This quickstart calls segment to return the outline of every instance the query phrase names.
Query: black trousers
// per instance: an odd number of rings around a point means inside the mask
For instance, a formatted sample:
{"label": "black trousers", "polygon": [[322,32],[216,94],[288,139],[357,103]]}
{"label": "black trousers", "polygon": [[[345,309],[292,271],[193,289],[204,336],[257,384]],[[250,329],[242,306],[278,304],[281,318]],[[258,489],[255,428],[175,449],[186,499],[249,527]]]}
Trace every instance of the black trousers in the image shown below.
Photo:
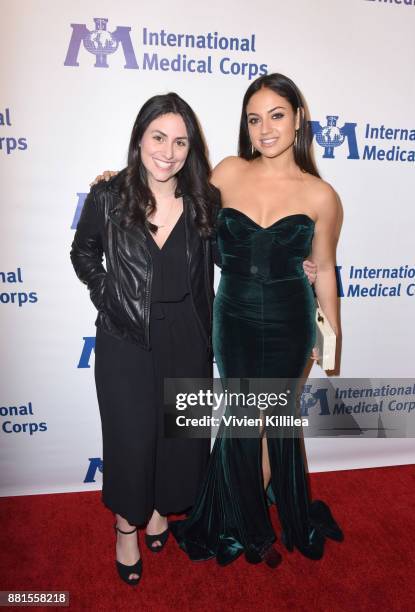
{"label": "black trousers", "polygon": [[107,507],[127,519],[131,525],[145,525],[155,509],[163,515],[182,512],[193,505],[207,466],[210,449],[210,439],[176,439],[163,437],[163,377],[209,378],[211,374],[211,361],[191,306],[190,296],[186,296],[181,302],[154,304],[151,311],[150,333],[151,351],[147,351],[134,344],[120,340],[97,328],[95,354],[95,379],[102,426],[103,454],[103,479],[102,500]]}

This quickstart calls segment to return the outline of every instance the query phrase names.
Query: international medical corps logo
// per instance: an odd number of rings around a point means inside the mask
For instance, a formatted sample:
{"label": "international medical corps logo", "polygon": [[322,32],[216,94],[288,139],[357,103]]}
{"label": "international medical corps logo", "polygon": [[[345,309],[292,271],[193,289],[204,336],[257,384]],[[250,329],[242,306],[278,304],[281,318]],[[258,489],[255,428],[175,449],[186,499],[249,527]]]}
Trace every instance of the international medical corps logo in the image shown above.
{"label": "international medical corps logo", "polygon": [[327,115],[327,125],[322,126],[319,121],[310,121],[313,137],[315,137],[317,144],[324,149],[323,158],[333,159],[335,157],[334,153],[335,149],[341,146],[346,142],[348,147],[348,159],[360,159],[357,143],[356,132],[357,123],[345,123],[341,128],[337,124],[339,117],[336,115]]}
{"label": "international medical corps logo", "polygon": [[357,142],[357,123],[345,122],[342,127],[338,125],[339,115],[326,115],[326,125],[321,125],[319,121],[313,120],[309,122],[312,131],[312,135],[318,145],[324,149],[323,159],[335,159],[335,150],[347,144],[348,152],[347,159],[360,159],[364,161],[392,162],[415,163],[415,130],[413,126],[407,127],[400,125],[388,125],[383,123],[376,125],[367,122],[359,126],[359,148]]}
{"label": "international medical corps logo", "polygon": [[[255,32],[248,34],[237,35],[216,31],[203,32],[187,31],[174,32],[165,26],[154,31],[146,26],[134,27],[133,38],[130,34],[132,27],[118,25],[113,31],[107,30],[108,18],[98,17],[93,19],[95,26],[90,31],[85,23],[71,23],[72,33],[63,66],[79,67],[78,56],[86,51],[95,57],[95,68],[109,68],[109,58],[121,49],[125,59],[124,68],[146,71],[179,72],[201,75],[220,74],[231,78],[240,77],[250,80],[262,74],[266,74],[268,67],[257,59],[257,41]],[[205,51],[194,54],[193,49]],[[136,56],[137,48],[140,55]]]}
{"label": "international medical corps logo", "polygon": [[125,69],[139,69],[131,40],[130,34],[131,28],[126,26],[117,26],[113,33],[107,30],[108,19],[104,18],[94,18],[95,26],[94,30],[88,30],[86,24],[71,24],[72,29],[72,33],[67,53],[64,64],[66,66],[79,66],[78,60],[81,44],[83,44],[84,49],[95,56],[95,62],[94,66],[100,68],[108,68],[108,57],[116,52],[121,47],[123,51],[125,60]]}
{"label": "international medical corps logo", "polygon": [[319,415],[329,415],[330,413],[327,395],[328,388],[313,388],[313,384],[305,384],[303,391],[300,397],[300,415],[307,417],[309,416],[309,410],[312,408],[319,409]]}

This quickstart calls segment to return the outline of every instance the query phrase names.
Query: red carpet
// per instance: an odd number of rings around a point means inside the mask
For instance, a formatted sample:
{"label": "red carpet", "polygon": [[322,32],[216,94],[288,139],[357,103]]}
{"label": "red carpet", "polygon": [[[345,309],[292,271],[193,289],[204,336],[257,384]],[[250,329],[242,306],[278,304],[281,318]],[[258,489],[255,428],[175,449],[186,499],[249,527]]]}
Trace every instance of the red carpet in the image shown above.
{"label": "red carpet", "polygon": [[407,611],[415,609],[415,466],[398,467],[311,474],[313,496],[327,501],[345,533],[345,541],[340,544],[327,540],[325,556],[321,561],[309,561],[296,552],[289,553],[279,544],[284,560],[278,569],[272,570],[262,564],[256,566],[248,565],[242,557],[226,568],[219,568],[214,561],[190,563],[171,538],[162,554],[154,555],[142,546],[144,570],[140,585],[135,589],[123,584],[115,574],[113,522],[111,513],[102,507],[99,492],[5,498],[0,499],[1,519],[0,529],[1,559],[0,590],[65,590],[70,592],[70,610],[211,611],[241,610],[272,611]]}

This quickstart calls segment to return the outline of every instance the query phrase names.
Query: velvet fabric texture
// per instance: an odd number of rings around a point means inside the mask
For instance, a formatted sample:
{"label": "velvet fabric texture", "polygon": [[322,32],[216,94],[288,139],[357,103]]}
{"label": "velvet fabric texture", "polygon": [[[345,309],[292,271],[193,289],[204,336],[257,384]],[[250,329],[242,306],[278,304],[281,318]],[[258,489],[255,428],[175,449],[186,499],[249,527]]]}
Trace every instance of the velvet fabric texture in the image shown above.
{"label": "velvet fabric texture", "polygon": [[[264,229],[243,213],[233,208],[223,208],[218,215],[217,242],[221,260],[222,275],[214,304],[213,347],[221,379],[241,378],[297,380],[301,377],[315,341],[315,307],[312,289],[303,271],[303,261],[310,252],[314,229],[314,221],[305,214],[288,215]],[[222,426],[215,441],[206,477],[196,504],[186,520],[171,523],[171,529],[181,548],[195,561],[215,557],[220,565],[226,565],[243,553],[249,562],[256,563],[266,558],[276,538],[269,516],[269,500],[276,503],[282,529],[281,540],[289,551],[295,546],[307,557],[318,560],[323,554],[325,537],[341,540],[343,536],[324,501],[311,501],[308,485],[301,439],[287,432],[282,436],[267,435],[267,428],[262,433],[266,437],[272,476],[266,497],[263,484],[261,437],[245,438],[235,436],[233,430]]]}

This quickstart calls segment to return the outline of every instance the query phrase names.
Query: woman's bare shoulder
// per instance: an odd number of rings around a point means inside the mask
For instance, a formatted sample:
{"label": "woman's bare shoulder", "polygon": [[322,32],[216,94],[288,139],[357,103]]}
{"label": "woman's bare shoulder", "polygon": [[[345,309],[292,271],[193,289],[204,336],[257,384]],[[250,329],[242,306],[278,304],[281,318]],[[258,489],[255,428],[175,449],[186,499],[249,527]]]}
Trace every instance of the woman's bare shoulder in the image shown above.
{"label": "woman's bare shoulder", "polygon": [[307,174],[304,178],[304,185],[311,199],[317,203],[321,203],[323,204],[332,201],[337,198],[336,192],[332,186],[322,178]]}
{"label": "woman's bare shoulder", "polygon": [[312,206],[316,213],[317,217],[323,218],[332,217],[342,217],[342,208],[339,196],[335,190],[330,184],[321,178],[309,175],[307,177],[307,190]]}
{"label": "woman's bare shoulder", "polygon": [[219,188],[229,181],[234,179],[239,173],[245,171],[250,162],[240,157],[234,156],[230,156],[223,159],[223,160],[213,169],[211,182]]}

